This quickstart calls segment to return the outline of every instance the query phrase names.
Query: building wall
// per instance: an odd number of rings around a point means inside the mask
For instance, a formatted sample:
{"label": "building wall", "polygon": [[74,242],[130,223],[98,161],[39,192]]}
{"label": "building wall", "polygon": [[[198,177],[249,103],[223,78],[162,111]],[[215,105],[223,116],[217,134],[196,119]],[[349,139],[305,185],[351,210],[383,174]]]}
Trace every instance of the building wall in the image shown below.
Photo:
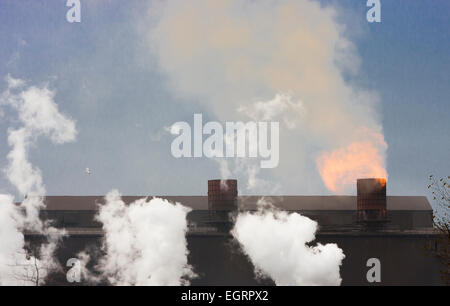
{"label": "building wall", "polygon": [[376,258],[380,260],[381,266],[381,281],[380,285],[443,285],[440,276],[440,271],[442,266],[439,260],[432,252],[435,242],[434,238],[416,237],[386,236],[384,237],[330,237],[324,238],[318,237],[320,242],[325,243],[337,243],[343,250],[346,257],[343,262],[341,272],[341,276],[343,280],[342,285],[376,285],[376,283],[368,283],[366,276],[367,272],[370,268],[366,266],[368,258]]}
{"label": "building wall", "polygon": [[[434,239],[423,237],[403,237],[399,236],[391,237],[356,237],[352,236],[328,237],[323,237],[319,235],[317,241],[323,243],[337,243],[346,255],[341,268],[342,285],[443,285],[440,278],[441,265],[438,259],[426,246],[434,247]],[[199,277],[191,281],[191,285],[234,285],[238,286],[257,285],[273,285],[273,281],[269,279],[256,279],[254,272],[254,267],[240,249],[236,243],[229,235],[189,235],[187,239],[189,252],[188,261],[194,268]],[[65,237],[56,255],[65,269],[61,272],[53,275],[49,284],[54,285],[68,285],[64,274],[69,268],[64,266],[69,258],[75,257],[78,252],[86,250],[97,257],[101,241],[101,236]],[[369,269],[366,265],[368,258],[378,258],[381,262],[381,283],[375,284],[367,283],[366,274]]]}
{"label": "building wall", "polygon": [[[92,210],[79,211],[73,210],[55,211],[57,210],[47,211],[41,211],[41,218],[45,220],[52,220],[54,226],[62,228],[80,227],[87,228],[100,228],[102,224],[95,220],[95,215],[98,211]],[[432,211],[426,211],[415,210],[410,211],[405,210],[403,211],[388,211],[387,218],[389,226],[393,229],[400,230],[410,230],[420,228],[428,228],[432,227]],[[341,226],[354,225],[357,220],[356,211],[349,210],[341,211],[332,210],[330,211],[325,210],[315,211],[307,210],[298,212],[318,222],[321,228],[328,228],[332,230],[338,229]],[[204,225],[220,218],[224,221],[228,222],[228,215],[221,212],[223,216],[217,215],[207,210],[193,210],[188,215],[188,219],[190,223],[200,226]]]}

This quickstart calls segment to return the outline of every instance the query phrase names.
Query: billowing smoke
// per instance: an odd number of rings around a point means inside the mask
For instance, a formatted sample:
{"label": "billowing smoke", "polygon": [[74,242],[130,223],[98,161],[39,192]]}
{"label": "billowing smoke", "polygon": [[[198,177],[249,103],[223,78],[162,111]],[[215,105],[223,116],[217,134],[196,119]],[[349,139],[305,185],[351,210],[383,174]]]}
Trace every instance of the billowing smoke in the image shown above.
{"label": "billowing smoke", "polygon": [[[75,140],[76,133],[75,122],[60,113],[53,99],[54,93],[46,87],[41,88],[32,86],[26,88],[24,81],[7,76],[8,89],[0,95],[0,106],[8,106],[17,112],[21,126],[17,128],[9,128],[8,133],[8,143],[12,147],[7,157],[9,162],[5,172],[9,180],[17,189],[21,196],[25,197],[20,205],[14,204],[14,197],[10,195],[0,195],[0,234],[2,243],[0,245],[0,284],[38,285],[44,283],[48,273],[58,267],[53,255],[58,242],[64,233],[41,221],[39,217],[39,211],[44,206],[43,199],[45,191],[40,170],[32,165],[28,159],[29,148],[38,136],[49,136],[52,142],[59,144]],[[35,250],[31,248],[26,248],[23,231],[30,231],[47,236],[48,241]]]}
{"label": "billowing smoke", "polygon": [[[188,1],[174,0],[160,2],[151,8],[147,30],[151,52],[157,57],[160,69],[166,75],[171,89],[188,103],[201,103],[221,121],[276,120],[280,122],[280,164],[276,169],[261,171],[258,175],[270,180],[279,182],[283,193],[313,193],[322,192],[325,185],[331,192],[346,192],[353,189],[357,177],[385,175],[385,152],[387,147],[383,137],[381,122],[377,112],[378,95],[356,85],[360,59],[344,25],[338,22],[339,12],[337,7],[323,5],[313,0],[278,1],[198,0]],[[236,173],[248,175],[257,173],[249,161],[252,172],[244,171],[238,165]],[[232,167],[222,164],[223,173],[231,173],[236,176]],[[262,185],[254,184],[255,188]]]}
{"label": "billowing smoke", "polygon": [[23,262],[27,262],[23,247],[25,243],[23,234],[19,229],[19,221],[20,217],[18,209],[14,206],[13,197],[9,195],[0,195],[0,241],[2,242],[0,246],[0,285],[11,285],[20,284],[20,280],[19,282],[15,276],[23,270],[16,266],[16,261]]}
{"label": "billowing smoke", "polygon": [[355,184],[356,178],[375,177],[386,178],[387,174],[386,170],[383,166],[385,161],[380,153],[380,148],[386,149],[387,146],[382,135],[378,133],[372,135],[366,131],[365,135],[366,139],[358,142],[353,142],[346,147],[337,149],[331,152],[324,152],[319,155],[317,159],[318,168],[321,175],[327,188],[333,191],[341,191],[351,184]]}
{"label": "billowing smoke", "polygon": [[239,214],[232,232],[233,236],[238,240],[243,250],[255,266],[255,271],[258,276],[268,276],[278,285],[340,285],[341,281],[340,274],[340,266],[345,256],[342,250],[335,244],[329,244],[323,245],[319,243],[315,246],[308,245],[314,240],[318,226],[316,222],[297,213],[290,213],[278,210],[272,207],[267,208],[267,203],[259,203],[260,205],[265,204],[266,208],[260,208],[258,212],[247,212]]}
{"label": "billowing smoke", "polygon": [[105,254],[99,261],[97,268],[106,279],[113,285],[188,285],[190,278],[194,277],[192,267],[188,265],[187,258],[188,252],[185,234],[188,230],[186,216],[190,209],[178,203],[172,204],[165,200],[158,198],[149,199],[144,198],[127,205],[122,200],[118,191],[112,190],[105,198],[106,204],[99,207],[98,220],[103,223],[103,229],[105,233],[103,249]]}

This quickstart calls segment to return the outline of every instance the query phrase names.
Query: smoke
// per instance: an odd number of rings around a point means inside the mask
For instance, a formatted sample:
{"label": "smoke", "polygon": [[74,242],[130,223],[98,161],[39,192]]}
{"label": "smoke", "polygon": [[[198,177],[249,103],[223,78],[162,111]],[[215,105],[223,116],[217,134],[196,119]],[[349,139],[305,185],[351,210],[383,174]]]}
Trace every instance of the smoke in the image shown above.
{"label": "smoke", "polygon": [[248,255],[255,267],[255,271],[258,276],[268,276],[273,279],[276,285],[340,285],[341,281],[339,269],[345,256],[342,250],[335,244],[329,244],[323,245],[319,243],[315,246],[308,245],[314,240],[318,226],[316,222],[297,213],[290,213],[277,210],[263,199],[259,202],[260,208],[257,212],[245,212],[238,215],[232,234],[240,243],[244,252]]}
{"label": "smoke", "polygon": [[283,122],[288,129],[295,129],[299,118],[302,118],[305,114],[305,110],[302,101],[293,101],[292,95],[286,94],[276,94],[273,100],[265,101],[260,101],[248,106],[242,106],[238,108],[238,112],[244,113],[253,120],[258,121],[272,121],[277,120]]}
{"label": "smoke", "polygon": [[[348,38],[348,30],[338,21],[339,9],[330,5],[326,6],[312,0],[278,1],[196,0],[187,2],[174,0],[161,2],[151,7],[149,15],[150,21],[145,24],[150,50],[157,59],[160,68],[167,78],[169,86],[183,101],[200,103],[221,120],[227,121],[239,119],[278,120],[280,124],[280,163],[277,169],[263,171],[259,176],[279,182],[285,192],[320,192],[324,185],[333,192],[352,191],[356,177],[380,175],[378,169],[385,169],[385,143],[374,139],[371,135],[376,134],[383,140],[381,121],[377,111],[378,95],[359,86],[353,81],[360,77],[358,70],[361,60],[354,45]],[[357,168],[352,162],[352,148],[356,146],[362,148],[361,154],[373,154],[359,159],[365,164]],[[349,178],[343,184],[330,184],[342,177]],[[369,161],[377,166],[373,167],[365,165]],[[330,158],[339,155],[338,159]],[[227,170],[233,171],[230,165]]]}
{"label": "smoke", "polygon": [[186,216],[190,209],[178,203],[172,204],[165,200],[158,198],[149,199],[144,198],[127,205],[122,200],[118,191],[112,190],[105,198],[106,204],[99,207],[98,220],[103,223],[105,234],[103,249],[105,254],[99,261],[97,268],[106,279],[113,285],[188,285],[190,278],[194,277],[192,267],[188,265],[187,260],[188,251],[185,235],[188,230]]}
{"label": "smoke", "polygon": [[[41,88],[33,86],[25,87],[25,82],[19,79],[15,79],[7,75],[8,89],[0,95],[0,106],[9,106],[18,113],[18,118],[21,126],[17,128],[9,128],[8,133],[8,140],[11,150],[7,156],[8,164],[5,172],[11,184],[15,186],[21,196],[25,197],[20,206],[15,204],[13,196],[9,195],[0,195],[0,232],[2,244],[0,246],[0,284],[18,285],[29,284],[43,284],[48,272],[58,268],[53,255],[59,241],[65,232],[51,227],[49,223],[42,222],[39,217],[39,210],[44,207],[43,198],[46,192],[42,179],[41,171],[30,163],[28,159],[28,154],[30,147],[39,135],[48,136],[56,144],[73,141],[77,134],[74,121],[60,113],[54,99],[54,93],[46,87]],[[37,250],[26,246],[23,233],[25,230],[44,235],[47,239],[47,243],[42,244]]]}
{"label": "smoke", "polygon": [[354,142],[346,147],[337,149],[331,152],[324,152],[318,156],[317,161],[319,171],[327,188],[335,192],[345,190],[346,186],[354,184],[357,178],[371,177],[386,178],[387,174],[386,169],[380,165],[384,164],[383,154],[380,154],[379,148],[388,148],[381,134],[374,134],[371,142],[369,138],[360,142]]}
{"label": "smoke", "polygon": [[2,242],[0,246],[0,285],[14,285],[16,282],[14,275],[17,274],[17,268],[13,266],[16,256],[20,256],[20,261],[24,261],[27,259],[23,255],[24,238],[23,234],[19,231],[19,225],[17,219],[20,218],[19,212],[14,205],[12,196],[8,195],[0,195],[0,241]]}

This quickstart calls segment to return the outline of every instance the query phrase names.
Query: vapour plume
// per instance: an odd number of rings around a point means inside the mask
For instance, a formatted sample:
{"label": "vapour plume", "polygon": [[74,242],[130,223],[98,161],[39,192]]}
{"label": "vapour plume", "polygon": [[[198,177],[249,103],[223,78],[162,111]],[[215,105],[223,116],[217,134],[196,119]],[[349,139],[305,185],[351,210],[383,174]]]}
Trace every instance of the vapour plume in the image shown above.
{"label": "vapour plume", "polygon": [[97,248],[91,247],[93,248],[86,249],[78,253],[76,257],[77,261],[74,262],[72,266],[75,269],[67,271],[66,277],[68,277],[72,280],[76,280],[78,279],[88,284],[100,284],[103,280],[102,276],[98,274],[94,273],[95,272],[88,268],[89,263],[92,261],[96,254]]}
{"label": "vapour plume", "polygon": [[22,126],[8,129],[8,142],[11,148],[7,157],[9,162],[6,170],[6,174],[9,180],[17,189],[21,196],[26,196],[21,205],[26,209],[26,221],[29,227],[36,227],[32,230],[42,230],[42,226],[38,217],[39,210],[43,205],[42,198],[45,194],[45,190],[40,169],[33,166],[28,159],[28,155],[29,149],[38,136],[44,135],[49,137],[53,143],[59,144],[74,141],[77,133],[74,121],[59,112],[57,104],[54,101],[54,92],[45,87],[40,88],[33,86],[28,87],[23,90],[20,89],[26,84],[21,80],[15,79],[8,75],[6,79],[8,84],[8,89],[2,94],[0,104],[7,105],[17,111],[19,120]]}
{"label": "vapour plume", "polygon": [[317,158],[318,169],[322,177],[327,188],[333,191],[340,191],[345,190],[345,187],[351,184],[355,184],[356,178],[372,177],[383,178],[387,178],[386,168],[382,167],[384,164],[383,154],[380,154],[379,148],[388,148],[381,134],[377,134],[373,139],[369,139],[354,142],[345,147],[337,149],[331,152],[322,152]]}
{"label": "vapour plume", "polygon": [[45,283],[48,273],[58,269],[59,265],[54,259],[54,252],[58,244],[59,235],[55,234],[49,235],[48,243],[44,243],[41,247],[31,252],[25,249],[26,244],[23,233],[23,215],[19,208],[15,205],[13,196],[9,195],[0,194],[0,286],[29,285],[41,285]]}
{"label": "vapour plume", "polygon": [[238,215],[232,233],[248,256],[255,267],[255,274],[260,277],[270,277],[278,285],[341,285],[340,266],[345,256],[342,250],[335,244],[329,244],[323,245],[318,243],[314,246],[307,245],[315,240],[315,234],[318,228],[317,222],[297,213],[290,213],[278,210],[262,199],[259,203],[260,209],[256,212],[245,212]]}
{"label": "vapour plume", "polygon": [[[77,134],[74,121],[60,113],[54,99],[54,93],[46,87],[27,86],[23,80],[15,79],[8,75],[6,79],[8,87],[0,96],[0,107],[8,107],[17,112],[20,126],[8,129],[8,142],[11,149],[7,157],[8,163],[5,173],[8,179],[17,190],[21,196],[25,197],[20,205],[14,204],[14,197],[10,195],[0,195],[0,218],[4,221],[0,223],[0,232],[2,236],[2,243],[0,247],[0,284],[44,284],[47,272],[58,267],[53,255],[59,241],[65,232],[54,228],[47,223],[42,222],[39,217],[39,210],[44,207],[43,198],[46,192],[40,169],[33,166],[28,159],[29,150],[38,136],[47,136],[55,143],[59,144],[75,140]],[[29,254],[29,250],[26,250],[23,232],[26,230],[45,235],[47,242],[42,244],[39,249]],[[37,271],[41,275],[37,278]]]}
{"label": "vapour plume", "polygon": [[104,205],[100,205],[97,219],[102,222],[105,235],[103,245],[104,256],[100,259],[97,268],[106,279],[113,285],[188,285],[190,278],[194,277],[192,267],[188,265],[187,258],[188,254],[186,236],[188,228],[186,216],[190,209],[178,203],[173,204],[164,199],[156,198],[148,199],[144,198],[127,205],[122,201],[121,196],[117,190],[113,190],[106,195]]}
{"label": "vapour plume", "polygon": [[283,122],[288,129],[296,129],[297,121],[305,115],[305,110],[302,101],[294,101],[293,97],[289,94],[285,94],[277,93],[273,99],[266,101],[259,101],[247,106],[243,105],[238,108],[238,112],[246,114],[247,116],[256,121],[273,121],[275,120]]}
{"label": "vapour plume", "polygon": [[19,212],[14,205],[13,196],[0,194],[0,242],[1,240],[0,249],[0,285],[14,285],[18,283],[15,276],[19,271],[19,269],[13,265],[16,259],[20,256],[19,260],[26,261],[26,258],[23,253],[24,237],[22,233],[19,229],[21,224],[16,220],[20,218]]}
{"label": "vapour plume", "polygon": [[[361,158],[377,164],[376,169],[385,169],[385,143],[373,139],[372,135],[376,134],[383,138],[381,122],[377,111],[378,95],[361,87],[354,82],[360,76],[358,70],[361,60],[353,43],[349,40],[348,30],[338,21],[339,8],[310,0],[282,1],[193,0],[188,1],[160,1],[149,9],[149,22],[144,23],[151,53],[156,57],[160,68],[167,78],[170,89],[187,103],[199,103],[223,121],[258,118],[273,118],[280,121],[280,162],[279,167],[266,172],[261,176],[279,182],[287,192],[296,193],[300,186],[303,192],[317,193],[324,184],[332,192],[345,192],[354,189],[354,182],[357,177],[378,175],[379,170],[372,172],[370,167],[363,167],[361,172],[352,164],[346,164],[351,158],[351,146],[369,145],[361,151],[375,154],[376,158]],[[327,183],[347,176],[352,183],[338,184]],[[320,177],[325,173],[335,177]],[[333,152],[337,152],[339,159],[334,158]]]}

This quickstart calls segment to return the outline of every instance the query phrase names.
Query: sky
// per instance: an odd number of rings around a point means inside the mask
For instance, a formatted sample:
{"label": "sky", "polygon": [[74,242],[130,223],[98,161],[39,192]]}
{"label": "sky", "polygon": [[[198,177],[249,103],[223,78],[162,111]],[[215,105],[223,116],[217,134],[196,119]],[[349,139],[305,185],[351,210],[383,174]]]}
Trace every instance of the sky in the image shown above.
{"label": "sky", "polygon": [[[173,137],[164,133],[164,128],[178,121],[192,122],[194,113],[203,113],[204,121],[217,119],[214,111],[192,97],[184,97],[171,86],[170,76],[161,69],[157,58],[150,52],[147,29],[153,25],[152,3],[148,1],[81,1],[81,23],[70,23],[66,21],[67,8],[64,0],[32,0],[28,1],[2,0],[0,6],[0,91],[4,91],[8,85],[4,79],[7,75],[25,80],[28,85],[47,86],[55,92],[55,101],[61,111],[76,121],[78,133],[76,142],[57,146],[44,138],[39,138],[30,153],[31,162],[42,170],[44,181],[49,195],[102,195],[115,188],[128,195],[188,195],[207,194],[207,179],[221,177],[217,162],[207,159],[175,159],[169,151]],[[448,17],[450,2],[446,0],[425,1],[417,0],[382,0],[382,23],[367,23],[365,1],[346,0],[342,1],[320,1],[322,5],[330,5],[337,10],[339,24],[345,26],[346,36],[354,45],[360,59],[359,74],[351,81],[368,90],[376,91],[379,97],[378,112],[387,145],[386,166],[389,175],[388,193],[394,195],[427,195],[427,179],[430,174],[445,176],[450,174],[449,154],[450,150],[450,73],[450,21]],[[280,190],[282,194],[330,194],[316,172],[306,173],[307,178],[298,178],[298,182]],[[0,118],[0,166],[3,170],[7,164],[6,156],[9,150],[7,139],[8,128],[17,125],[15,117],[7,109]],[[16,193],[3,174],[0,178],[0,193]],[[91,176],[85,173],[86,166],[92,170]]]}

